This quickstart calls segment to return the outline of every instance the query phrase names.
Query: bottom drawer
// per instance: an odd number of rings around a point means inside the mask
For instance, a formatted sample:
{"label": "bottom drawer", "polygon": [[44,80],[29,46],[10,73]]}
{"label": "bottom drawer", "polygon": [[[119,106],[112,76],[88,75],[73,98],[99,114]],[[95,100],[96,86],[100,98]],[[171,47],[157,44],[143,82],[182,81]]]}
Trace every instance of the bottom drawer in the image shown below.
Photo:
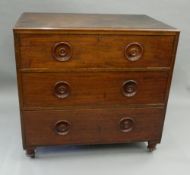
{"label": "bottom drawer", "polygon": [[163,122],[164,118],[164,112],[163,108],[117,108],[113,109],[77,109],[71,110],[49,111],[23,111],[23,115],[24,133],[26,141],[26,146],[30,146],[35,145],[35,146],[46,145],[71,144],[90,144],[97,143],[95,144],[108,143],[116,143],[138,141],[145,141],[155,139],[160,139],[162,131]]}

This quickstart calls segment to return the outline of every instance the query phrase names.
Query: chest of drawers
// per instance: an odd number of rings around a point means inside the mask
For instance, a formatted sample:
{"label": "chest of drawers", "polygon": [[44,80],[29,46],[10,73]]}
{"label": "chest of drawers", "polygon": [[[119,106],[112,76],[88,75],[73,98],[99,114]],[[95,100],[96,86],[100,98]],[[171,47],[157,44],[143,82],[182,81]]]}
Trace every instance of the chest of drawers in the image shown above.
{"label": "chest of drawers", "polygon": [[23,144],[23,146],[29,156],[35,157],[35,148],[39,146],[73,144],[98,144],[121,143],[147,141],[149,150],[152,151],[161,140],[168,98],[175,58],[179,34],[179,31],[163,23],[144,15],[106,15],[84,14],[34,13],[24,13],[18,21],[14,29],[16,63],[18,83]]}

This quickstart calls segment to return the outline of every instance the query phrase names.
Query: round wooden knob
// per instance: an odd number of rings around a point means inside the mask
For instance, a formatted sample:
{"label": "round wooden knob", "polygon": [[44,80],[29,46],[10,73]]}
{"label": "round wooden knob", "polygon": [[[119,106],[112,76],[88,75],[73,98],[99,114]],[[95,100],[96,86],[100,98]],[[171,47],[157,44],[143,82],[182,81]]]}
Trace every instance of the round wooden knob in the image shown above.
{"label": "round wooden knob", "polygon": [[130,61],[136,61],[140,59],[142,57],[143,53],[143,47],[140,43],[134,42],[135,43],[131,43],[126,46],[125,50],[125,54],[126,58]]}
{"label": "round wooden knob", "polygon": [[66,61],[70,59],[72,55],[72,51],[71,46],[69,43],[65,42],[60,42],[58,43],[57,43],[54,45],[52,50],[52,54],[55,60],[56,59],[58,61],[62,61],[60,62]]}
{"label": "round wooden knob", "polygon": [[68,134],[68,133],[70,129],[71,125],[68,121],[64,120],[59,120],[61,121],[56,122],[54,129],[55,129],[56,134],[60,135],[64,135]]}
{"label": "round wooden knob", "polygon": [[60,81],[56,83],[54,87],[54,93],[57,98],[61,98],[62,99],[68,97],[70,93],[70,87],[68,83],[64,81]]}
{"label": "round wooden knob", "polygon": [[137,82],[133,80],[128,80],[124,82],[123,85],[123,92],[124,96],[129,97],[130,97],[134,96],[137,92]]}
{"label": "round wooden knob", "polygon": [[134,122],[135,124],[134,119],[127,117],[126,118],[122,118],[119,123],[120,129],[122,132],[127,132],[132,131],[134,127]]}

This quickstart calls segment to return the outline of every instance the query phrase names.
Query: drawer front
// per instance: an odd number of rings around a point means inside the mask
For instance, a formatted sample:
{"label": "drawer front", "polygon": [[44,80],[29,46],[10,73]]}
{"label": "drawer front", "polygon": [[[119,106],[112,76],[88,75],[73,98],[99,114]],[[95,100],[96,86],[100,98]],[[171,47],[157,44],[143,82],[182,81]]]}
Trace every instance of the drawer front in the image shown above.
{"label": "drawer front", "polygon": [[21,35],[20,46],[21,55],[20,66],[22,68],[67,68],[65,69],[74,68],[117,68],[158,67],[168,67],[170,66],[173,50],[174,36],[148,36],[112,35]]}
{"label": "drawer front", "polygon": [[134,104],[150,104],[165,103],[165,96],[168,77],[168,72],[158,72],[152,71],[154,72],[85,72],[71,73],[67,72],[63,73],[26,73],[22,74],[22,90],[24,102],[24,107],[58,107],[71,106],[98,105],[110,105],[117,104],[121,105]]}
{"label": "drawer front", "polygon": [[159,108],[138,108],[134,109],[130,108],[126,109],[96,109],[76,110],[54,111],[23,111],[24,130],[27,145],[43,145],[66,144],[79,144],[102,143],[115,143],[122,142],[141,141],[155,139],[159,139],[161,136],[163,124],[164,117],[163,113],[163,109]]}

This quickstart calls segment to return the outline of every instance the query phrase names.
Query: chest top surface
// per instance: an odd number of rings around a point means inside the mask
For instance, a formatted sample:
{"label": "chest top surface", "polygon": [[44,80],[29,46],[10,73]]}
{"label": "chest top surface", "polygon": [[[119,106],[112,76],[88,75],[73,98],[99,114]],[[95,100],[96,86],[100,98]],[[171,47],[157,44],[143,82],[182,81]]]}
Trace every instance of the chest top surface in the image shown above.
{"label": "chest top surface", "polygon": [[139,31],[154,30],[175,31],[176,29],[170,26],[152,18],[148,16],[144,15],[135,15],[113,14],[81,14],[59,13],[23,13],[17,22],[14,29],[17,30],[73,30],[141,30]]}

